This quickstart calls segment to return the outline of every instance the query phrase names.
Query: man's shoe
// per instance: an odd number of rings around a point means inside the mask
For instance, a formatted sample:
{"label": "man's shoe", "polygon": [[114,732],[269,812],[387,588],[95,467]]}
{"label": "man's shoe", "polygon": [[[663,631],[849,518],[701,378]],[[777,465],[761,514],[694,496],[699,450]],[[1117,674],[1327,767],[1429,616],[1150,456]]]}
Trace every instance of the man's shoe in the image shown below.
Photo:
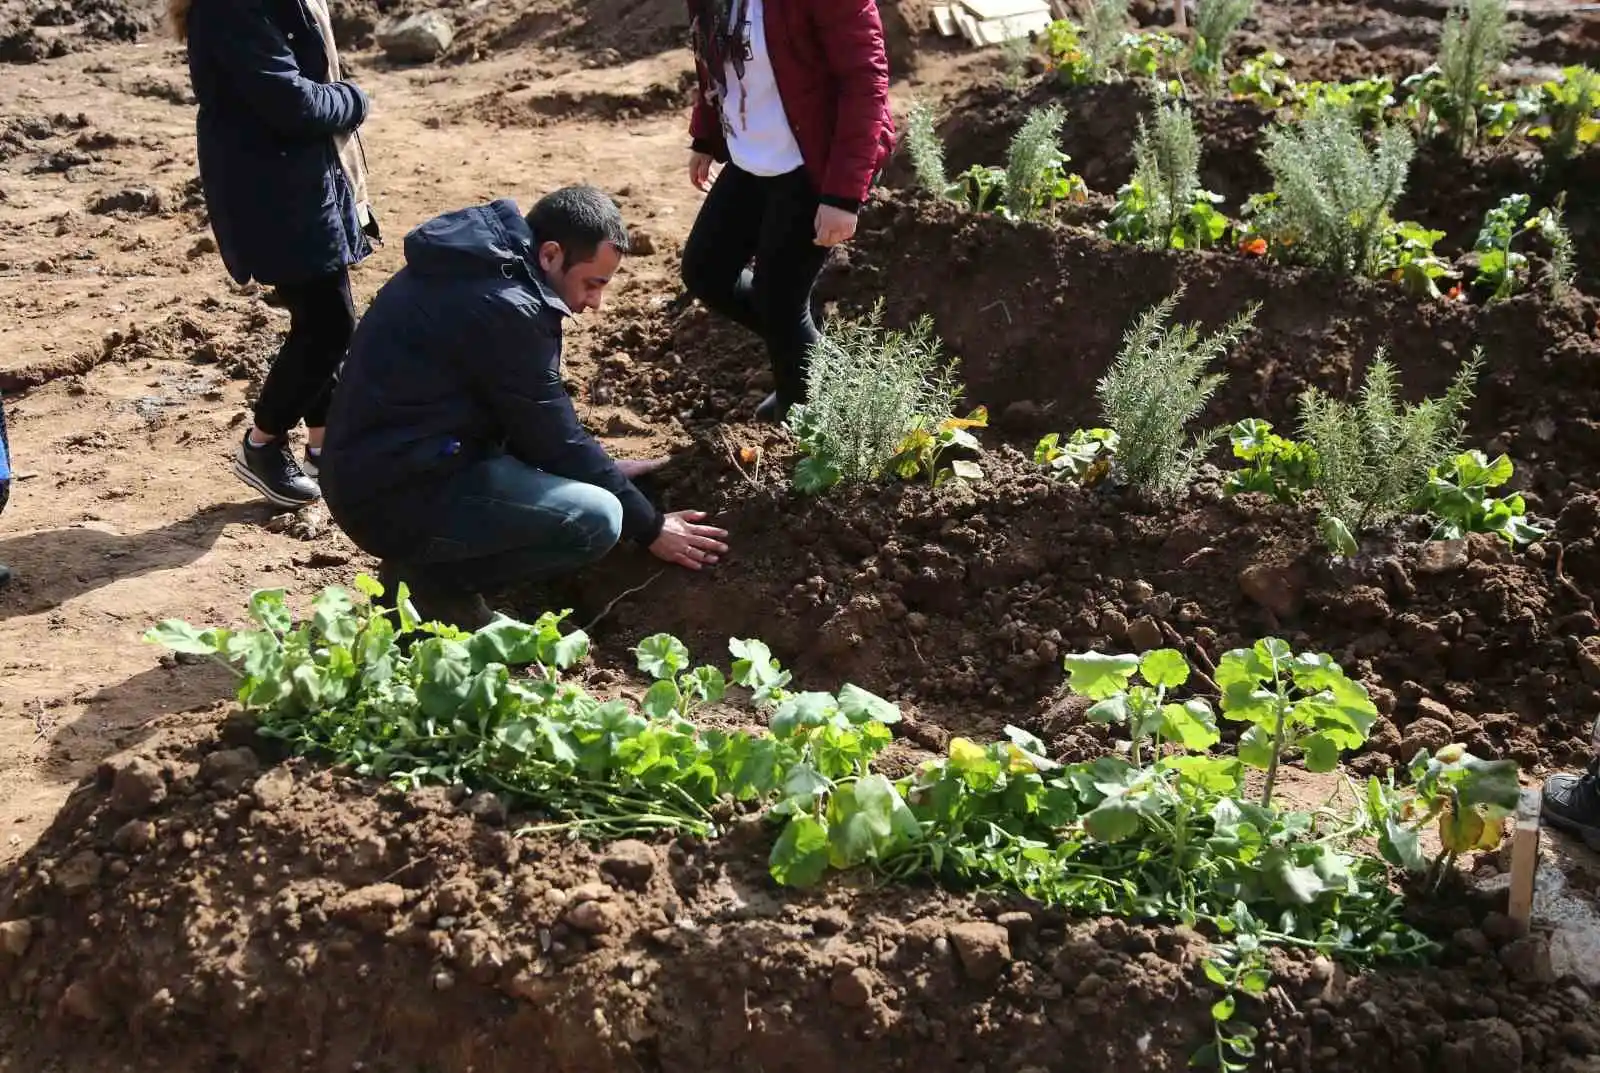
{"label": "man's shoe", "polygon": [[1591,763],[1585,775],[1561,774],[1550,776],[1543,785],[1542,817],[1553,826],[1582,838],[1590,848],[1600,851],[1600,758]]}
{"label": "man's shoe", "polygon": [[426,598],[413,593],[411,599],[419,617],[424,622],[440,622],[468,632],[476,632],[492,623],[496,616],[481,595],[476,593],[432,594]]}
{"label": "man's shoe", "polygon": [[285,442],[280,440],[259,447],[250,443],[247,431],[236,449],[234,471],[240,479],[276,505],[289,508],[299,508],[322,497],[319,485],[303,471]]}
{"label": "man's shoe", "polygon": [[10,568],[4,564],[0,564],[0,589],[7,587],[13,578],[13,574]]}
{"label": "man's shoe", "polygon": [[756,408],[754,416],[756,421],[766,423],[780,424],[785,420],[791,407],[791,403],[780,399],[779,395],[775,392],[768,395]]}

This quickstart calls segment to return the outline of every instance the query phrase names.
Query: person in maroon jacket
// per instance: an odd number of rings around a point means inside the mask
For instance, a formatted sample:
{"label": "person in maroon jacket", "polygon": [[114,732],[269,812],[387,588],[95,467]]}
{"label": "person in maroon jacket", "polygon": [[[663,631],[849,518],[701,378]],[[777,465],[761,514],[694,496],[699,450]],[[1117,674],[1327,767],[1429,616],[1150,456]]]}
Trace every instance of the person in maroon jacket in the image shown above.
{"label": "person in maroon jacket", "polygon": [[889,74],[883,27],[875,0],[689,0],[699,86],[691,122],[690,179],[698,189],[709,191],[685,247],[681,271],[688,291],[710,308],[759,334],[768,348],[776,389],[755,411],[759,420],[782,421],[791,406],[805,399],[808,349],[820,338],[811,311],[811,293],[831,248],[854,236],[857,214],[896,139],[888,94]]}

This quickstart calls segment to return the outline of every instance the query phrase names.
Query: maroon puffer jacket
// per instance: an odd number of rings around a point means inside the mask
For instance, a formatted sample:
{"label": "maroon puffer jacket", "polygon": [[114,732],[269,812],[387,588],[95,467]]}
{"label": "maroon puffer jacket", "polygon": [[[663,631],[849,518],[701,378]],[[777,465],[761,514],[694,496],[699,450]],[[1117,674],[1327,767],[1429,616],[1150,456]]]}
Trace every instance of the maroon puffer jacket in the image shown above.
{"label": "maroon puffer jacket", "polygon": [[[764,0],[768,50],[778,89],[806,167],[824,203],[856,212],[866,199],[873,179],[895,146],[895,131],[889,103],[889,71],[882,24],[876,0]],[[698,90],[691,121],[693,148],[725,163],[730,157],[711,91],[714,83],[703,59],[697,58]],[[691,19],[702,18],[703,0],[688,0]]]}

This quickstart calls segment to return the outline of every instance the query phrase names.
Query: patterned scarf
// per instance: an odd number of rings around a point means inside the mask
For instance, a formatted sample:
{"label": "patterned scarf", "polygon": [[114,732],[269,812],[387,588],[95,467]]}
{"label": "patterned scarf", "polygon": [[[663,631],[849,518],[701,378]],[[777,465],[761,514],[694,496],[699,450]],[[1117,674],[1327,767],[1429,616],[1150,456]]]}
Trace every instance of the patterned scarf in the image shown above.
{"label": "patterned scarf", "polygon": [[745,59],[743,45],[748,15],[745,0],[703,0],[691,24],[692,45],[696,56],[708,69],[712,79],[720,94],[725,95],[727,88],[726,66],[732,63],[737,78],[743,80]]}

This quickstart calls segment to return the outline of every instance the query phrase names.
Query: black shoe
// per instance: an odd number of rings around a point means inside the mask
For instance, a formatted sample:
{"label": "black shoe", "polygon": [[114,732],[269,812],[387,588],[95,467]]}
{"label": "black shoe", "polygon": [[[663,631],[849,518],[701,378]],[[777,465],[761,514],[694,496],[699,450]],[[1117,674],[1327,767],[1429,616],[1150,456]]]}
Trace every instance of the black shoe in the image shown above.
{"label": "black shoe", "polygon": [[416,592],[416,582],[402,578],[399,567],[386,561],[380,564],[378,579],[385,591],[378,601],[379,605],[390,610],[398,608],[397,591],[403,579],[412,588],[409,597],[419,619],[423,622],[441,622],[469,632],[475,632],[493,622],[496,616],[481,596],[475,593],[435,589],[425,593]]}
{"label": "black shoe", "polygon": [[13,578],[13,574],[10,568],[4,564],[0,564],[0,589],[7,587]]}
{"label": "black shoe", "polygon": [[1584,775],[1560,774],[1549,777],[1543,785],[1542,817],[1553,826],[1578,836],[1592,849],[1600,850],[1600,760],[1595,760]]}
{"label": "black shoe", "polygon": [[281,440],[258,447],[250,443],[248,431],[236,449],[234,471],[241,480],[278,506],[298,509],[322,497],[319,485],[303,471],[285,442]]}
{"label": "black shoe", "polygon": [[756,421],[766,423],[780,424],[786,419],[792,404],[787,401],[781,400],[778,394],[774,392],[766,397],[757,407],[754,414]]}

